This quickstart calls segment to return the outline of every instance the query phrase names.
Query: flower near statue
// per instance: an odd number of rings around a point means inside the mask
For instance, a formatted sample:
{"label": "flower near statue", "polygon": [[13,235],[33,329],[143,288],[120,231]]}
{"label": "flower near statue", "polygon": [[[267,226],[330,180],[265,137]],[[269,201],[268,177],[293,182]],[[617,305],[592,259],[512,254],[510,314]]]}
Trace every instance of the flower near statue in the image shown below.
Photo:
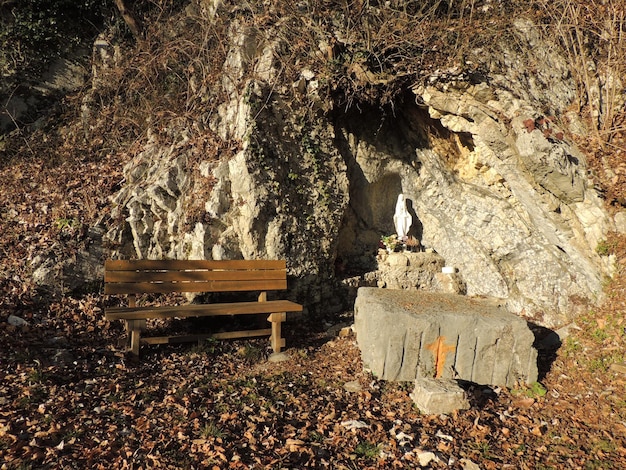
{"label": "flower near statue", "polygon": [[422,248],[420,240],[412,236],[407,236],[404,242],[400,240],[397,234],[393,234],[389,235],[382,235],[380,239],[380,243],[379,248],[386,249],[389,253],[402,250],[414,252],[418,252],[422,251]]}
{"label": "flower near statue", "polygon": [[397,234],[392,234],[390,235],[385,235],[381,236],[380,242],[385,249],[390,253],[395,251],[401,244]]}

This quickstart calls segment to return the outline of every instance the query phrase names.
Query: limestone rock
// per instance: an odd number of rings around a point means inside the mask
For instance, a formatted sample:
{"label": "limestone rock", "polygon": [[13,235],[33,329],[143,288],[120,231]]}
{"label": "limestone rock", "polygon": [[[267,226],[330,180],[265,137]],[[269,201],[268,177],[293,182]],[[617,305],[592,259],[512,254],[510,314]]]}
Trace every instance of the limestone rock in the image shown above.
{"label": "limestone rock", "polygon": [[[575,87],[568,73],[568,61],[538,35],[531,23],[521,19],[514,24],[520,52],[502,43],[500,56],[488,58],[502,63],[483,77],[441,74],[405,93],[408,99],[398,101],[390,115],[378,107],[354,106],[346,111],[335,109],[332,99],[320,93],[320,77],[304,66],[292,84],[283,84],[275,57],[283,57],[279,24],[262,33],[238,19],[230,23],[220,82],[215,84],[220,108],[202,121],[223,141],[238,144],[233,154],[220,156],[220,161],[193,162],[186,121],[171,122],[167,146],[154,137],[124,170],[125,184],[114,199],[113,219],[125,221],[122,226],[107,223],[107,240],[114,245],[113,256],[199,258],[286,258],[289,266],[290,294],[305,305],[311,314],[350,308],[355,295],[354,282],[341,283],[341,279],[361,275],[362,283],[397,288],[456,291],[501,298],[511,312],[550,328],[566,324],[585,306],[581,300],[596,301],[602,291],[602,280],[612,269],[594,250],[613,225],[587,176],[587,163],[567,134],[548,114],[564,114],[573,100]],[[427,268],[417,277],[406,270],[404,255],[391,257],[386,274],[376,274],[379,236],[394,233],[393,215],[398,195],[403,193],[412,222],[409,234],[459,270],[454,279],[443,278]],[[519,70],[532,64],[536,73],[520,75]],[[115,62],[114,48],[105,57]],[[219,2],[210,2],[212,12]],[[482,60],[478,50],[473,59]]]}
{"label": "limestone rock", "polygon": [[435,281],[436,291],[444,293],[457,294],[465,294],[466,290],[466,287],[459,274],[455,273],[445,273],[435,273]]}
{"label": "limestone rock", "polygon": [[364,365],[378,378],[386,380],[411,381],[422,377],[459,379],[487,385],[513,386],[518,382],[531,383],[537,380],[537,351],[533,348],[534,336],[523,319],[506,311],[497,299],[475,298],[451,294],[442,294],[392,289],[360,288],[355,304],[355,330]]}
{"label": "limestone rock", "polygon": [[9,315],[7,322],[10,325],[18,327],[28,326],[29,322],[20,317],[13,315]]}
{"label": "limestone rock", "polygon": [[626,212],[619,212],[615,214],[614,218],[615,228],[617,232],[622,233],[626,233]]}
{"label": "limestone rock", "polygon": [[415,386],[414,390],[410,395],[416,405],[420,411],[425,414],[449,414],[456,410],[469,409],[470,405],[466,392],[455,380],[447,379],[437,379],[421,377],[415,380]]}
{"label": "limestone rock", "polygon": [[[442,281],[437,278],[446,262],[440,255],[430,252],[400,252],[388,254],[381,249],[378,256],[377,286],[382,288],[401,289],[419,289],[429,291],[436,291],[443,287]],[[463,291],[462,283],[457,277],[458,283],[448,286],[450,289],[459,288],[454,292],[459,293]]]}
{"label": "limestone rock", "polygon": [[102,241],[103,231],[98,227],[90,227],[80,249],[70,257],[62,257],[54,248],[50,251],[34,257],[31,262],[32,274],[32,279],[38,287],[56,295],[61,295],[69,292],[87,289],[92,289],[101,282],[104,270],[103,265],[105,256]]}
{"label": "limestone rock", "polygon": [[268,358],[268,362],[274,363],[285,362],[290,360],[291,358],[287,353],[283,351],[284,352],[276,352],[271,354]]}

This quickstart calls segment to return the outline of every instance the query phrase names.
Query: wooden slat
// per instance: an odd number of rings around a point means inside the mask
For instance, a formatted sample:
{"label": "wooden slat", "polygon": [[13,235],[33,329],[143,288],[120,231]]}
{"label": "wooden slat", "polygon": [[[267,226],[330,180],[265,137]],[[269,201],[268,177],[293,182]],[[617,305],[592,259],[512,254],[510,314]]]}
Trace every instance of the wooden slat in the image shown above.
{"label": "wooden slat", "polygon": [[145,293],[206,292],[235,292],[252,291],[275,290],[283,290],[287,288],[287,282],[285,278],[278,280],[226,281],[190,282],[168,282],[158,283],[148,282],[126,283],[112,283],[105,284],[105,294],[110,295],[118,294]]}
{"label": "wooden slat", "polygon": [[226,339],[245,338],[271,335],[272,330],[269,327],[268,329],[246,330],[226,332],[211,334],[181,335],[177,336],[147,337],[141,338],[141,342],[147,344],[172,344],[198,341],[211,338],[220,339]]}
{"label": "wooden slat", "polygon": [[197,269],[220,269],[231,270],[240,269],[244,270],[253,269],[286,269],[286,260],[105,260],[105,269],[113,271],[144,270],[174,270]]}
{"label": "wooden slat", "polygon": [[105,282],[109,283],[122,282],[142,282],[147,281],[151,282],[158,281],[201,281],[222,280],[243,281],[261,279],[286,279],[286,272],[282,270],[195,270],[173,271],[105,271]]}
{"label": "wooden slat", "polygon": [[298,312],[303,310],[302,305],[286,300],[275,300],[264,302],[245,302],[210,304],[193,304],[178,306],[139,307],[135,308],[125,307],[110,308],[105,311],[105,317],[109,320],[122,319],[126,320],[135,319],[189,317],[212,316],[247,314],[253,314],[285,312]]}

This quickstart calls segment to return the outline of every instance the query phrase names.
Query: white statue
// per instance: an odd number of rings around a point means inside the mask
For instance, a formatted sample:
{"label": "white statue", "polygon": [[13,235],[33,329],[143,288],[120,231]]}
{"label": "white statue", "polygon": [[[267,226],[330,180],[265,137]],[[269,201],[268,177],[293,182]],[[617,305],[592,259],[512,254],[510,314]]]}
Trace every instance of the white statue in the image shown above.
{"label": "white statue", "polygon": [[395,210],[395,213],[393,217],[394,223],[396,230],[397,235],[399,240],[404,241],[407,239],[409,230],[412,224],[412,217],[408,211],[406,205],[406,201],[405,196],[401,193],[398,197]]}

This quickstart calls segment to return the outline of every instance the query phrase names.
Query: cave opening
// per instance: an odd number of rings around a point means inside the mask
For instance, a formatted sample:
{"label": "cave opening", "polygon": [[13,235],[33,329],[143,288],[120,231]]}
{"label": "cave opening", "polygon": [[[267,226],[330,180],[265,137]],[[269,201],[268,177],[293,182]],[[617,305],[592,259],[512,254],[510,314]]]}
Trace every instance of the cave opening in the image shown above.
{"label": "cave opening", "polygon": [[419,109],[413,100],[405,100],[406,105],[395,109],[393,113],[374,107],[350,111],[337,120],[336,136],[346,164],[350,188],[350,198],[338,236],[336,270],[337,277],[348,277],[360,275],[377,269],[377,256],[381,243],[381,237],[391,235],[396,232],[393,220],[398,194],[403,193],[406,197],[408,210],[412,217],[412,224],[408,235],[418,240],[422,239],[423,227],[416,210],[413,196],[418,188],[412,183],[419,180],[421,165],[417,149],[429,147],[425,122],[430,120],[424,110]]}

